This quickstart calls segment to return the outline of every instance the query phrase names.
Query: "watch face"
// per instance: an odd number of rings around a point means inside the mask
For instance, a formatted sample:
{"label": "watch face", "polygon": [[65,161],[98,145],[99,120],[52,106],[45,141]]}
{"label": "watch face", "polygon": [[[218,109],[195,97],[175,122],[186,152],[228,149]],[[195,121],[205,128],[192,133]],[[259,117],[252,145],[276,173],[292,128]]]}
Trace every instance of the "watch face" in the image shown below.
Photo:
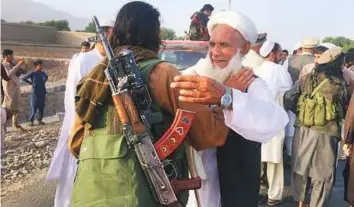
{"label": "watch face", "polygon": [[222,98],[221,105],[225,107],[228,107],[232,102],[232,97],[229,95],[224,95]]}

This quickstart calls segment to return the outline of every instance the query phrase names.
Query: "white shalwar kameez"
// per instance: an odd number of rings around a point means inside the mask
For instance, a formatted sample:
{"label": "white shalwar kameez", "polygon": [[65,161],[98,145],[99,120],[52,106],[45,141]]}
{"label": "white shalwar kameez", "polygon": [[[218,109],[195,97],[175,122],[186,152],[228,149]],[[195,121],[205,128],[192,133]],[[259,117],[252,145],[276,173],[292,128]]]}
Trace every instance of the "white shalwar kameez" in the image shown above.
{"label": "white shalwar kameez", "polygon": [[[261,155],[261,161],[267,163],[267,177],[269,185],[268,194],[268,198],[274,200],[281,200],[283,195],[284,183],[283,158],[283,148],[285,136],[285,127],[278,131],[277,135],[272,138],[269,142],[262,144]],[[270,90],[272,94],[273,99],[278,102],[279,106],[283,107],[283,98],[283,93],[291,88],[292,84],[291,76],[288,72],[284,67],[280,65],[266,60],[258,67],[254,69],[254,73],[263,80],[264,80]]]}
{"label": "white shalwar kameez", "polygon": [[[233,110],[224,110],[225,124],[232,130],[249,140],[263,143],[268,141],[277,134],[280,130],[284,128],[289,121],[286,113],[274,100],[264,81],[258,78],[249,86],[247,94],[233,88]],[[193,156],[194,159],[192,161],[197,173],[202,179],[202,184],[201,189],[197,190],[200,203],[198,204],[195,193],[190,193],[188,207],[221,207],[221,202],[216,155],[216,148],[197,152],[192,150]],[[206,60],[202,60],[193,67],[184,71],[184,74],[206,76],[212,78],[209,73],[205,73],[202,62]]]}

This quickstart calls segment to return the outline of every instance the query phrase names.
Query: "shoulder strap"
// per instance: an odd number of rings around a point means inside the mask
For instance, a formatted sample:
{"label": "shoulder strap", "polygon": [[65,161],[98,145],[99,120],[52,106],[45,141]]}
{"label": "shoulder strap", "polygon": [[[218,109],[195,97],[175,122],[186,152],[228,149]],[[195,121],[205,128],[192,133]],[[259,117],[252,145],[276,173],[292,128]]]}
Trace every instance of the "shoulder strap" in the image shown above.
{"label": "shoulder strap", "polygon": [[148,77],[152,69],[158,64],[165,61],[155,58],[157,59],[151,59],[142,61],[137,64],[138,67],[142,73],[142,75],[144,79],[145,83],[148,83]]}
{"label": "shoulder strap", "polygon": [[311,94],[311,97],[313,97],[325,83],[326,83],[330,80],[327,78],[322,81],[321,82],[313,91]]}
{"label": "shoulder strap", "polygon": [[[154,67],[158,64],[166,61],[159,59],[155,58],[157,59],[151,59],[142,61],[137,64],[137,65],[141,72],[142,77],[144,80],[147,85],[149,81],[148,77],[149,78],[150,73]],[[147,113],[146,116],[151,124],[158,123],[163,121],[163,118],[162,111],[159,105],[153,100],[151,107],[152,111],[148,111],[148,115]]]}

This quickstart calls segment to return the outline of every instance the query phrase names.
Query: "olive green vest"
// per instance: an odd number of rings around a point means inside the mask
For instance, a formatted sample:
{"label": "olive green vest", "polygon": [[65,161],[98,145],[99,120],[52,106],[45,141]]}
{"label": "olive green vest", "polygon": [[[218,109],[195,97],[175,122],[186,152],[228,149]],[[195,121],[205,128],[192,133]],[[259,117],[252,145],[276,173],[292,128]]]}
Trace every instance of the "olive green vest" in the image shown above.
{"label": "olive green vest", "polygon": [[296,125],[301,126],[310,127],[313,129],[329,133],[333,136],[340,136],[340,124],[343,120],[345,115],[343,100],[346,95],[346,88],[342,80],[335,77],[328,79],[322,74],[318,75],[315,75],[313,73],[300,80],[301,93],[297,105],[297,118]]}
{"label": "olive green vest", "polygon": [[[128,147],[125,137],[123,135],[120,122],[115,114],[116,112],[111,99],[101,110],[100,115],[97,119],[98,123],[98,127],[88,133],[81,146],[79,160],[79,164],[73,190],[71,206],[74,207],[154,207],[159,205],[154,200],[136,155],[133,149]],[[183,144],[167,159],[171,160],[174,166],[168,166],[165,168],[167,175],[171,178],[183,179],[188,178],[188,166],[184,144]],[[154,99],[152,105],[152,111],[161,115],[161,120],[155,117],[153,121],[158,122],[152,124],[151,130],[155,138],[158,139],[166,131],[173,121],[173,117],[161,109]],[[161,60],[156,59],[143,62],[138,64],[143,76],[147,84],[150,72]],[[179,201],[182,206],[186,205],[188,198],[188,190],[177,195]]]}

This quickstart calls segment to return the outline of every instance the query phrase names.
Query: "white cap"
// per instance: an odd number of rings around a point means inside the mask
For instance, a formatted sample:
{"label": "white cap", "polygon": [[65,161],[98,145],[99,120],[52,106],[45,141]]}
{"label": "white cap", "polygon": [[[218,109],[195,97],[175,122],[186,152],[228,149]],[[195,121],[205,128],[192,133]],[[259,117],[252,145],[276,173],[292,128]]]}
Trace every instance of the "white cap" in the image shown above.
{"label": "white cap", "polygon": [[295,50],[299,50],[301,47],[301,42],[298,42],[294,47],[293,52]]}
{"label": "white cap", "polygon": [[273,49],[275,45],[275,43],[271,41],[267,41],[269,40],[265,41],[261,47],[259,52],[261,56],[265,58],[266,57],[268,56]]}
{"label": "white cap", "polygon": [[112,27],[113,28],[115,24],[115,21],[111,20],[103,20],[101,21],[100,22],[100,26],[103,27]]}
{"label": "white cap", "polygon": [[231,27],[236,30],[243,36],[245,40],[251,43],[252,45],[255,44],[258,35],[256,26],[255,25],[252,20],[243,14],[237,12],[231,11],[221,11],[213,14],[208,22],[207,27],[210,35],[212,31],[216,25],[221,24],[225,24]]}

